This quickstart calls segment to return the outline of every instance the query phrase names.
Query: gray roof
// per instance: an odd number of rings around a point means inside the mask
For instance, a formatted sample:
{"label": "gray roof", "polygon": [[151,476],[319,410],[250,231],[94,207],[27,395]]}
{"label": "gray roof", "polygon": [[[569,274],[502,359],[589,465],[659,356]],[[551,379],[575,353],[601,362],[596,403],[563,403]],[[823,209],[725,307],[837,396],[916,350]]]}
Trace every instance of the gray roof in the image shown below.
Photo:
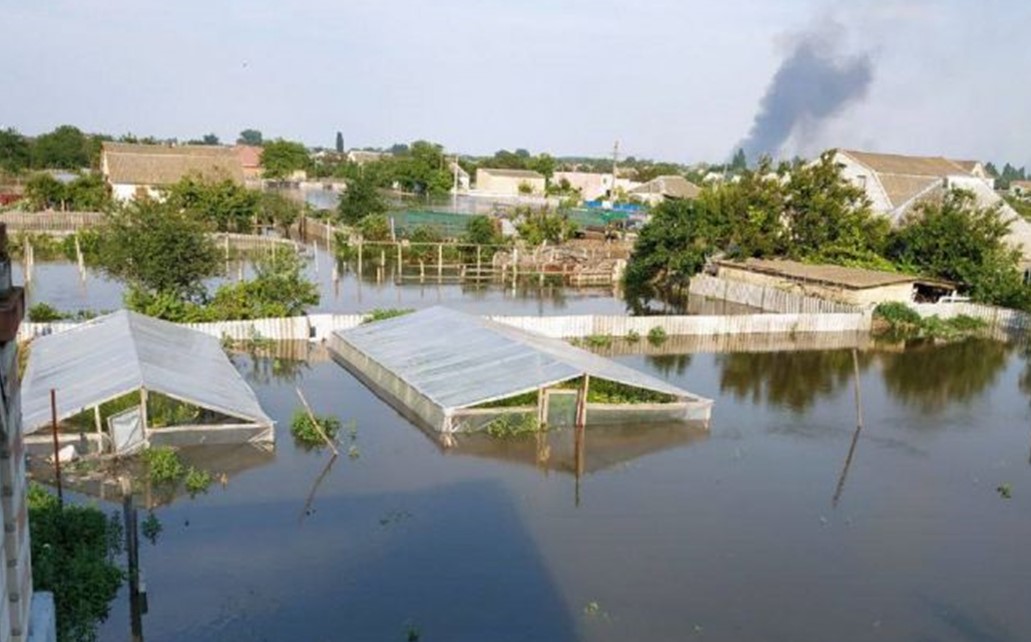
{"label": "gray roof", "polygon": [[630,194],[639,195],[660,194],[669,198],[684,199],[692,199],[697,197],[701,191],[699,187],[689,181],[685,177],[677,175],[663,175],[655,178],[631,190]]}
{"label": "gray roof", "polygon": [[56,389],[58,420],[63,420],[98,404],[144,388],[228,416],[254,423],[272,425],[272,421],[263,411],[255,395],[225,354],[217,338],[164,321],[122,310],[60,333],[38,338],[32,344],[23,387],[23,423],[27,434],[51,424],[50,389]]}
{"label": "gray roof", "polygon": [[506,398],[579,377],[585,374],[605,380],[659,392],[690,400],[706,400],[657,378],[572,346],[561,340],[544,337],[482,318],[441,307],[434,307],[400,317],[335,332],[338,338],[380,364],[445,411],[475,406],[483,403]]}
{"label": "gray roof", "polygon": [[516,169],[496,168],[478,168],[478,170],[496,177],[524,178],[529,179],[544,179],[545,177],[537,171]]}

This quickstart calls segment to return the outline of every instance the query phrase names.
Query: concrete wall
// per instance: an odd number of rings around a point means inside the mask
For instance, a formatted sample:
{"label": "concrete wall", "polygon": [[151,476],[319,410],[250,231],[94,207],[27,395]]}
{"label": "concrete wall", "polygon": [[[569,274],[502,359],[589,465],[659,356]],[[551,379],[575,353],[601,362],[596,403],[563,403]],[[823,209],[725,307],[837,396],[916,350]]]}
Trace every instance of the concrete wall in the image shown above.
{"label": "concrete wall", "polygon": [[117,201],[124,202],[135,200],[139,194],[145,193],[151,198],[157,200],[161,200],[163,196],[162,191],[153,186],[115,183],[111,185],[113,199]]}
{"label": "concrete wall", "polygon": [[874,173],[867,168],[840,152],[836,152],[834,160],[842,169],[842,177],[865,191],[872,204],[872,209],[876,212],[882,214],[888,214],[893,208],[888,196]]}

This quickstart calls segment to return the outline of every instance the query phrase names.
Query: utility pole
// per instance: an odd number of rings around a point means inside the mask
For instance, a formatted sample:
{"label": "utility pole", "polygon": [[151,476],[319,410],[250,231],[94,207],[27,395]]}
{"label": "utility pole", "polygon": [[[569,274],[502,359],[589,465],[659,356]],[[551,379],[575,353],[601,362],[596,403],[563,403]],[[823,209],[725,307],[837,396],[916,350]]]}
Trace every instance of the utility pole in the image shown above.
{"label": "utility pole", "polygon": [[616,184],[618,167],[619,141],[615,140],[613,148],[612,165],[612,184],[610,194],[610,198],[614,199],[616,192]]}

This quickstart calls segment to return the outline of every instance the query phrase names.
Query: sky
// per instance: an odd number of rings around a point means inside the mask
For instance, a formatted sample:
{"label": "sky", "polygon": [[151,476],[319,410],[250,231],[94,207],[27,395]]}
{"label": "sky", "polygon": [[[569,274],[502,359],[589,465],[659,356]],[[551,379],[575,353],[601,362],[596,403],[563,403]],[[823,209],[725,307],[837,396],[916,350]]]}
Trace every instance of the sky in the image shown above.
{"label": "sky", "polygon": [[[1030,3],[1023,0],[729,0],[702,2],[687,0],[305,0],[174,0],[0,0],[0,124],[34,136],[66,122],[92,132],[198,138],[209,131],[230,142],[245,128],[331,148],[340,130],[349,148],[425,139],[441,143],[449,152],[479,154],[518,148],[558,155],[607,156],[618,139],[621,155],[687,163],[726,160],[747,137],[773,78],[798,45],[818,37],[828,62],[858,60],[868,64],[867,83],[848,92],[845,104],[800,117],[776,153],[809,155],[833,147],[1031,164],[1031,88]],[[795,80],[816,97],[822,87]]]}

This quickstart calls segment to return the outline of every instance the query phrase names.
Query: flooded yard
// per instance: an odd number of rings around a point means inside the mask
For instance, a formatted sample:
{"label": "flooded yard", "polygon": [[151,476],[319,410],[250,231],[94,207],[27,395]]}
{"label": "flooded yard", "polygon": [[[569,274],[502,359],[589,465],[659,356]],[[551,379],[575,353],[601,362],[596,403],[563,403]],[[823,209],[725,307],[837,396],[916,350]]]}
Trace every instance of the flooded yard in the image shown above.
{"label": "flooded yard", "polygon": [[[150,602],[143,629],[147,640],[688,640],[941,640],[1001,642],[1024,639],[1031,623],[1024,599],[1031,588],[1031,563],[1022,546],[1031,528],[1029,365],[1022,349],[990,341],[943,346],[882,347],[858,353],[864,427],[857,437],[853,361],[850,350],[714,354],[626,355],[615,359],[716,400],[710,433],[683,427],[680,433],[587,428],[585,473],[578,480],[568,458],[571,432],[549,434],[550,456],[540,464],[534,437],[494,442],[477,439],[445,451],[335,363],[318,357],[297,368],[264,359],[236,358],[264,407],[278,423],[275,455],[222,451],[203,464],[228,478],[192,500],[186,495],[154,511],[164,526],[156,544],[143,543],[142,561]],[[299,449],[288,434],[299,384],[316,411],[355,421],[354,456],[343,455],[327,471],[328,453]],[[130,640],[127,600],[116,600],[100,639]]]}

